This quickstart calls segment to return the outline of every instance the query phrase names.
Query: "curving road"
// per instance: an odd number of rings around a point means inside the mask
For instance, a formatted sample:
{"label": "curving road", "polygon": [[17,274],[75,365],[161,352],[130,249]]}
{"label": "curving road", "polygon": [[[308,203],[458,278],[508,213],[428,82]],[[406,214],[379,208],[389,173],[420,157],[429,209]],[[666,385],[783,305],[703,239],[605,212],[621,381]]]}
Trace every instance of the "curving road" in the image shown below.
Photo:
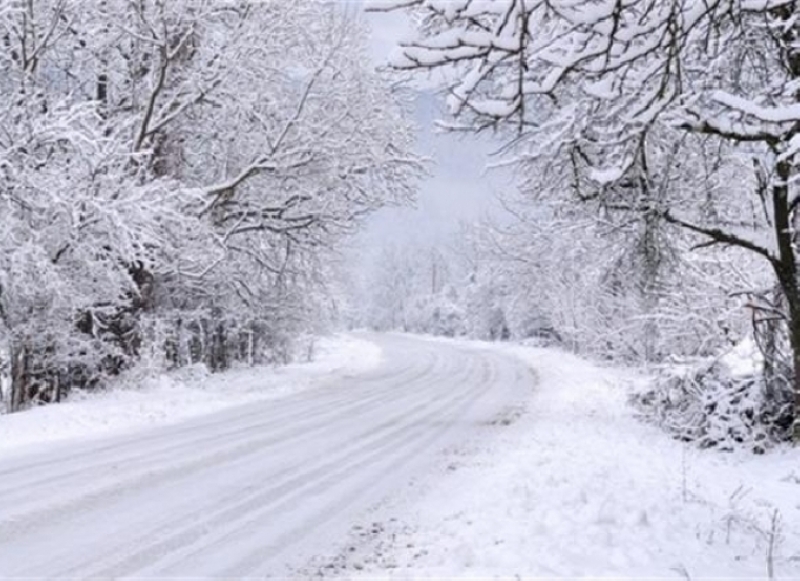
{"label": "curving road", "polygon": [[111,577],[282,577],[320,551],[333,548],[366,508],[425,472],[440,451],[474,436],[477,426],[488,422],[529,394],[534,377],[522,363],[488,350],[406,337],[369,335],[384,349],[385,364],[371,374],[333,380],[323,387],[278,400],[265,402],[138,434],[51,449],[48,453],[0,462],[0,577],[106,578]]}

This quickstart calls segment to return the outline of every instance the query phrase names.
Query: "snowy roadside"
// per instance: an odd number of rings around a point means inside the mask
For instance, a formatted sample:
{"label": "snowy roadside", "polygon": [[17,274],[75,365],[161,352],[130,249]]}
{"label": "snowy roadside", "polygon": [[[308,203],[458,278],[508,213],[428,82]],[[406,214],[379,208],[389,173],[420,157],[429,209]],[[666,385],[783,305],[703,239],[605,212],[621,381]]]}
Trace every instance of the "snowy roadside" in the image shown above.
{"label": "snowy roadside", "polygon": [[339,554],[314,563],[310,570],[324,577],[450,578],[455,577],[521,578],[602,576],[634,578],[800,578],[800,451],[785,448],[758,457],[746,452],[729,454],[700,450],[668,438],[661,430],[638,421],[625,398],[639,379],[631,372],[602,368],[558,350],[499,345],[491,347],[524,359],[540,378],[525,410],[510,410],[508,416],[477,432],[476,441],[443,457],[438,475],[409,487],[405,495],[375,508],[367,521],[353,530],[349,541]]}
{"label": "snowy roadside", "polygon": [[378,366],[382,360],[381,348],[368,341],[348,335],[319,338],[315,343],[312,361],[277,367],[240,368],[213,375],[200,365],[156,376],[133,376],[123,379],[115,389],[91,394],[76,394],[60,404],[43,406],[12,415],[0,415],[0,456],[29,451],[39,445],[75,438],[115,435],[127,431],[168,424],[244,404],[278,398],[318,386],[334,377],[365,372]]}

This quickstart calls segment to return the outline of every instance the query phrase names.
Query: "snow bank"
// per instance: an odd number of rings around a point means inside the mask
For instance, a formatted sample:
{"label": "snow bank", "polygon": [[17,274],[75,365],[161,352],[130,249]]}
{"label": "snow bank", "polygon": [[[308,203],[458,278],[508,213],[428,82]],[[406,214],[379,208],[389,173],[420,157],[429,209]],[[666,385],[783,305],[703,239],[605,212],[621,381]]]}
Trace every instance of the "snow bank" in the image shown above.
{"label": "snow bank", "polygon": [[239,405],[281,397],[320,385],[332,377],[364,372],[379,366],[382,357],[380,348],[373,343],[351,336],[340,335],[316,340],[311,351],[312,361],[277,367],[241,368],[218,374],[211,374],[201,365],[151,377],[135,371],[120,379],[117,388],[98,393],[75,393],[64,403],[38,407],[21,413],[0,416],[0,455],[29,451],[30,447],[72,438],[93,437],[172,423]]}
{"label": "snow bank", "polygon": [[746,453],[721,454],[677,442],[656,427],[638,421],[626,402],[631,387],[644,379],[626,371],[601,368],[558,350],[505,346],[495,347],[525,360],[538,374],[539,382],[526,410],[520,410],[490,427],[473,443],[444,457],[439,475],[426,483],[414,483],[405,498],[377,508],[368,523],[356,530],[348,548],[334,560],[336,577],[449,578],[515,578],[562,577],[659,578],[744,577],[767,579],[770,565],[777,579],[800,576],[800,452],[783,447],[761,457]]}

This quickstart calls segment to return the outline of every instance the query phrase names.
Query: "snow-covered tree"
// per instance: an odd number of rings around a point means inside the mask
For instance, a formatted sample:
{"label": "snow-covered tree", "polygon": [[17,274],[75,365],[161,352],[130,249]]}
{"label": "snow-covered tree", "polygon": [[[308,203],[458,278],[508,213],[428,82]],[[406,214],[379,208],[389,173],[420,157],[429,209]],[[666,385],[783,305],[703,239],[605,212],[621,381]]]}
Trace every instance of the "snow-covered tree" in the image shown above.
{"label": "snow-covered tree", "polygon": [[213,367],[224,367],[259,338],[264,350],[274,350],[320,317],[332,250],[375,209],[410,200],[421,165],[412,151],[413,128],[408,124],[405,97],[364,59],[365,30],[360,22],[330,4],[101,0],[89,11],[83,3],[60,0],[11,1],[0,6],[0,206],[4,221],[0,234],[0,326],[12,375],[12,409],[31,399],[52,400],[74,385],[89,387],[143,355],[143,349],[175,365],[203,359]]}
{"label": "snow-covered tree", "polygon": [[[579,188],[582,196],[607,198],[647,219],[675,226],[702,239],[701,244],[738,248],[766,260],[778,281],[783,296],[794,370],[795,418],[800,420],[800,291],[793,225],[800,121],[797,86],[800,73],[800,53],[797,46],[799,4],[792,0],[680,0],[672,2],[598,0],[594,2],[511,0],[388,0],[377,3],[376,9],[407,9],[417,12],[419,36],[402,46],[393,64],[402,69],[441,69],[451,112],[462,120],[452,126],[475,131],[495,127],[509,138],[509,157],[517,161],[561,160],[557,171],[574,176],[576,185],[591,183],[591,189]],[[704,180],[681,184],[682,175],[699,147],[714,148],[743,159],[743,166],[757,165],[749,180],[740,179],[714,191],[714,212],[702,212],[707,199]],[[736,202],[747,192],[755,211],[744,217]],[[795,423],[795,437],[800,440],[800,422]]]}

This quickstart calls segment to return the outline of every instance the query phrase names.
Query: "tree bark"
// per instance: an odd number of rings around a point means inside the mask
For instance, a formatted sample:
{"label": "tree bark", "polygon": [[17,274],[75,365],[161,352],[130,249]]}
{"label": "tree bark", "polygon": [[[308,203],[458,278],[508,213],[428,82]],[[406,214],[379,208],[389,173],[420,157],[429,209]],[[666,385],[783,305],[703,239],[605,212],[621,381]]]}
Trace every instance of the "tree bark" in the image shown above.
{"label": "tree bark", "polygon": [[26,346],[17,347],[12,344],[11,353],[11,380],[9,404],[9,413],[13,413],[19,411],[24,403],[28,384],[28,375],[27,371],[28,365],[28,356]]}
{"label": "tree bark", "polygon": [[772,187],[772,195],[775,232],[777,239],[778,256],[773,265],[788,306],[788,318],[789,336],[792,353],[792,361],[793,377],[791,382],[793,394],[793,421],[791,435],[794,444],[800,444],[800,290],[797,277],[797,260],[794,243],[794,236],[791,221],[791,208],[789,202],[789,189],[788,185],[792,170],[791,163],[784,161],[778,161],[775,167],[777,180]]}

